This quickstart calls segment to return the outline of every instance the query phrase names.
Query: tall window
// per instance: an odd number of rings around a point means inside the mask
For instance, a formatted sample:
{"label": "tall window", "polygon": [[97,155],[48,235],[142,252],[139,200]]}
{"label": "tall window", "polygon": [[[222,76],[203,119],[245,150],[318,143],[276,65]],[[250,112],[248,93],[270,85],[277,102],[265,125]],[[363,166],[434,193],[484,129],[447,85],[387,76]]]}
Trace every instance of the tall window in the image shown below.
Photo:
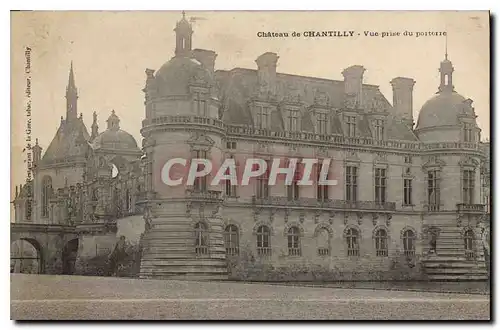
{"label": "tall window", "polygon": [[268,198],[269,196],[269,186],[268,182],[269,178],[269,170],[271,165],[269,161],[267,161],[267,169],[265,173],[264,174],[257,177],[257,192],[256,194],[257,198]]}
{"label": "tall window", "polygon": [[48,217],[49,215],[49,206],[52,190],[52,181],[51,177],[47,176],[45,176],[42,181],[42,208],[41,213],[42,211],[42,217]]}
{"label": "tall window", "polygon": [[438,170],[432,170],[428,172],[428,199],[429,211],[438,211],[440,207],[440,171]]}
{"label": "tall window", "polygon": [[272,251],[271,248],[270,231],[269,227],[268,227],[264,225],[258,228],[257,233],[257,254],[260,256],[270,256]]}
{"label": "tall window", "polygon": [[228,225],[225,229],[225,242],[226,254],[231,256],[238,255],[239,253],[239,237],[238,228],[234,225]]}
{"label": "tall window", "polygon": [[356,136],[356,116],[348,116],[346,117],[347,131],[347,135],[348,137],[352,137]]}
{"label": "tall window", "polygon": [[[328,200],[328,190],[329,186],[327,185],[322,185],[320,184],[320,180],[322,164],[318,164],[318,166],[316,166],[317,182],[317,200],[320,201],[324,201]],[[328,176],[329,172],[327,172],[327,176],[326,178],[328,181]]]}
{"label": "tall window", "polygon": [[412,200],[412,179],[404,179],[404,187],[403,205],[410,206],[408,205],[413,205]]}
{"label": "tall window", "polygon": [[[225,187],[225,195],[229,197],[235,197],[236,195],[236,185],[232,185],[231,183],[232,183],[230,179],[226,179],[224,183]],[[229,175],[230,173],[228,168],[225,173],[225,175]],[[234,159],[234,156],[232,155],[231,154],[230,159]]]}
{"label": "tall window", "polygon": [[207,116],[207,112],[206,101],[202,93],[197,92],[194,96],[194,100],[195,104],[196,114],[200,116]]}
{"label": "tall window", "polygon": [[384,123],[382,119],[376,119],[374,125],[375,130],[374,132],[375,134],[374,138],[378,140],[382,140],[384,136]]}
{"label": "tall window", "polygon": [[464,244],[465,254],[467,259],[473,259],[474,257],[474,235],[473,231],[469,229],[464,234]]}
{"label": "tall window", "polygon": [[299,256],[301,255],[300,242],[300,235],[299,228],[298,228],[294,226],[288,230],[288,236],[287,234],[288,240],[288,252],[289,256]]}
{"label": "tall window", "polygon": [[268,129],[270,125],[269,126],[270,117],[269,113],[269,109],[268,107],[258,106],[257,109],[256,123],[256,127],[262,129]]}
{"label": "tall window", "polygon": [[288,130],[294,132],[298,130],[298,117],[299,111],[297,110],[289,110],[288,113]]}
{"label": "tall window", "polygon": [[462,173],[463,179],[462,177],[463,182],[462,186],[463,192],[463,203],[466,204],[473,204],[474,202],[474,187],[475,179],[474,181],[475,172],[472,170],[464,170]]}
{"label": "tall window", "polygon": [[359,256],[360,253],[359,248],[359,231],[353,228],[349,228],[346,233],[347,249],[347,255],[350,256]]}
{"label": "tall window", "polygon": [[473,138],[472,125],[467,123],[468,124],[464,124],[464,142],[473,142]]}
{"label": "tall window", "polygon": [[357,182],[358,168],[354,166],[347,166],[346,169],[346,200],[349,201],[357,201]]}
{"label": "tall window", "polygon": [[327,134],[327,114],[323,113],[317,113],[317,118],[318,134]]}
{"label": "tall window", "polygon": [[386,201],[386,187],[387,183],[386,170],[385,168],[375,168],[375,201],[378,203],[385,203]]}
{"label": "tall window", "polygon": [[329,235],[328,231],[324,228],[320,229],[320,230],[317,235],[317,245],[318,249],[317,252],[319,256],[326,256],[330,255],[330,242]]}
{"label": "tall window", "polygon": [[205,224],[201,222],[198,222],[195,226],[195,233],[196,237],[195,242],[195,250],[196,254],[201,255],[208,254],[208,233],[207,228]]}
{"label": "tall window", "polygon": [[130,189],[126,189],[125,194],[125,200],[126,202],[125,209],[127,213],[131,213],[133,211],[132,202],[132,194],[130,193]]}
{"label": "tall window", "polygon": [[[205,176],[201,177],[196,177],[194,183],[194,190],[198,192],[206,192],[208,187],[207,182],[207,178],[208,177]],[[199,150],[195,151],[195,158],[202,159],[208,159],[207,156],[207,151],[202,150]],[[202,170],[204,165],[200,164],[197,166],[200,168],[196,169],[199,171]]]}
{"label": "tall window", "polygon": [[291,184],[287,186],[287,196],[289,201],[296,200],[300,199],[299,198],[299,187],[298,183],[299,179],[299,166],[297,166],[292,180]]}
{"label": "tall window", "polygon": [[405,256],[414,256],[415,254],[415,233],[411,230],[408,229],[403,232],[403,238],[402,236],[403,244],[403,251]]}
{"label": "tall window", "polygon": [[378,229],[375,233],[375,239],[376,255],[379,256],[388,256],[388,242],[387,231],[384,229]]}

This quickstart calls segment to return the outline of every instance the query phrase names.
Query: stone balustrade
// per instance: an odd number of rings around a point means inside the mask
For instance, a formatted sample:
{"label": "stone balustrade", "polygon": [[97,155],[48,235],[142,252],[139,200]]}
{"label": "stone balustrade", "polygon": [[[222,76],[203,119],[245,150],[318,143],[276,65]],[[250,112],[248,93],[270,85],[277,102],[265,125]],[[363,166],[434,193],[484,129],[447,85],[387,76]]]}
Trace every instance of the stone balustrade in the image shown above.
{"label": "stone balustrade", "polygon": [[301,198],[294,200],[290,200],[286,197],[278,196],[273,196],[265,198],[258,198],[255,196],[252,197],[252,204],[256,206],[264,206],[291,207],[312,208],[329,209],[352,210],[375,211],[387,212],[388,211],[395,211],[396,207],[396,203],[390,202],[379,203],[374,201],[357,201],[335,200],[332,199],[318,200],[314,198]]}
{"label": "stone balustrade", "polygon": [[457,211],[461,213],[484,213],[484,205],[482,204],[471,204],[459,203],[461,204],[457,204]]}

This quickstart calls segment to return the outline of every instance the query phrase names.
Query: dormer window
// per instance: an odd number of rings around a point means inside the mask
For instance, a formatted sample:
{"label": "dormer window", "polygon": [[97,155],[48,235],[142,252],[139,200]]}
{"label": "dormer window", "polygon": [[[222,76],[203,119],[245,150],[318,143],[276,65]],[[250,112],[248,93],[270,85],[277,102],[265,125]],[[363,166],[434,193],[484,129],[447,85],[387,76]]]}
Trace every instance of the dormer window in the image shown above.
{"label": "dormer window", "polygon": [[256,125],[256,128],[264,129],[268,129],[270,126],[270,119],[269,108],[267,107],[262,106],[258,106],[257,109],[255,127]]}
{"label": "dormer window", "polygon": [[346,116],[346,124],[347,130],[346,132],[348,137],[352,137],[356,136],[356,123],[357,119],[356,116]]}
{"label": "dormer window", "polygon": [[202,93],[196,92],[194,95],[194,101],[195,113],[199,116],[205,116],[207,115],[206,111],[207,113],[206,101],[204,96]]}
{"label": "dormer window", "polygon": [[384,121],[381,119],[376,119],[374,122],[374,138],[377,140],[382,140],[384,136]]}
{"label": "dormer window", "polygon": [[298,130],[298,119],[299,111],[297,110],[288,110],[288,130],[294,132]]}
{"label": "dormer window", "polygon": [[317,133],[320,134],[327,134],[327,114],[325,113],[317,113],[316,117],[317,119]]}
{"label": "dormer window", "polygon": [[467,123],[465,124],[464,125],[464,142],[473,142],[473,136],[472,125],[468,123]]}

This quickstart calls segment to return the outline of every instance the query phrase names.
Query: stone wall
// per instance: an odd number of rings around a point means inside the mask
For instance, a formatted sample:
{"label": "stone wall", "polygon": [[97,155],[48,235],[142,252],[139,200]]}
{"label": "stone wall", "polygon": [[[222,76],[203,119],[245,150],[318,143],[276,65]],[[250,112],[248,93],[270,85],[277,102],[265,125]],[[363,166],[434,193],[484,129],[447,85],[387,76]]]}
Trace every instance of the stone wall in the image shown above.
{"label": "stone wall", "polygon": [[419,256],[414,257],[409,261],[404,255],[393,255],[386,261],[382,263],[378,263],[371,258],[361,257],[350,261],[337,264],[333,263],[326,263],[310,262],[303,260],[299,262],[287,261],[284,260],[278,263],[256,257],[251,248],[247,246],[241,250],[239,256],[229,257],[228,260],[229,280],[263,281],[323,281],[327,282],[338,281],[394,281],[425,280],[426,278]]}

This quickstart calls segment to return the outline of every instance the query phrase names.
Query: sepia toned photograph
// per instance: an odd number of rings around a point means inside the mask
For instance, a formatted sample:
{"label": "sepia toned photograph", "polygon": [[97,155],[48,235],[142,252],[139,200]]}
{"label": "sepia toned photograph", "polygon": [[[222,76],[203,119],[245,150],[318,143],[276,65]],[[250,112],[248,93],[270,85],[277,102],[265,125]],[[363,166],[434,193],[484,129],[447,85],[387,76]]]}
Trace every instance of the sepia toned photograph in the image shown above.
{"label": "sepia toned photograph", "polygon": [[478,320],[491,321],[490,306],[491,273],[490,248],[491,197],[490,152],[490,11],[11,11],[11,53],[10,316],[12,320]]}

